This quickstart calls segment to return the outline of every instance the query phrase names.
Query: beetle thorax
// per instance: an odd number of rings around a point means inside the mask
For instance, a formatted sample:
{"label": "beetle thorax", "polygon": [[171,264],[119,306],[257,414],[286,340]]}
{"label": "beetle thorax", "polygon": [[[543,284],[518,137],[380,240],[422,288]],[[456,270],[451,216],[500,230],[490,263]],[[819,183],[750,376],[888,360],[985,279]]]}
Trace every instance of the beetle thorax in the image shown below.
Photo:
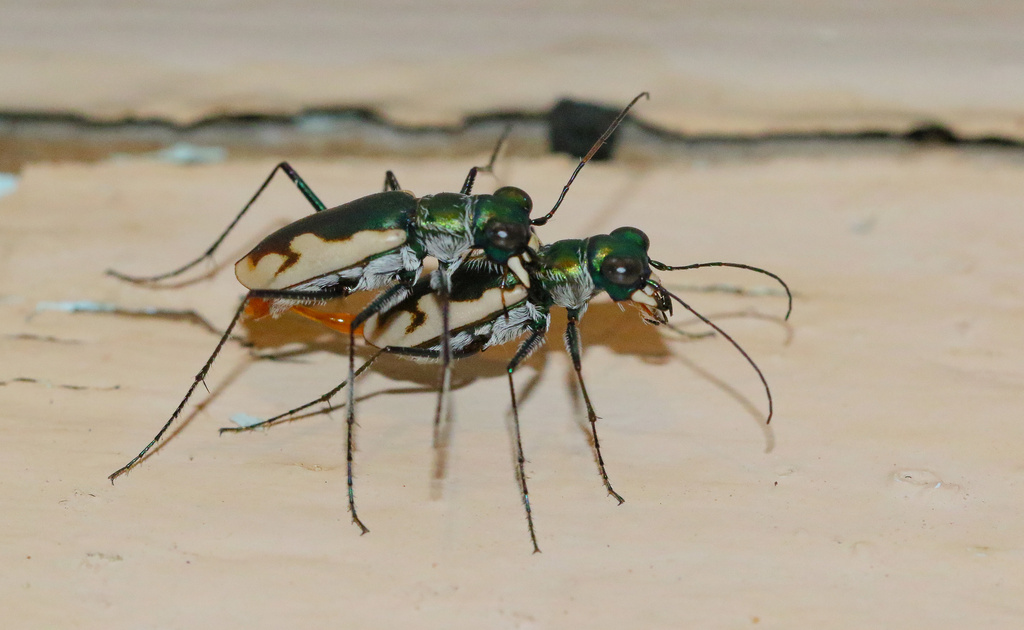
{"label": "beetle thorax", "polygon": [[598,291],[587,269],[584,248],[573,248],[559,248],[556,254],[553,247],[544,252],[550,256],[542,255],[547,261],[538,275],[543,288],[555,305],[568,309],[583,310]]}
{"label": "beetle thorax", "polygon": [[416,237],[425,253],[441,262],[449,264],[461,259],[474,245],[472,222],[473,214],[472,197],[455,193],[442,193],[425,196],[418,201],[416,216]]}

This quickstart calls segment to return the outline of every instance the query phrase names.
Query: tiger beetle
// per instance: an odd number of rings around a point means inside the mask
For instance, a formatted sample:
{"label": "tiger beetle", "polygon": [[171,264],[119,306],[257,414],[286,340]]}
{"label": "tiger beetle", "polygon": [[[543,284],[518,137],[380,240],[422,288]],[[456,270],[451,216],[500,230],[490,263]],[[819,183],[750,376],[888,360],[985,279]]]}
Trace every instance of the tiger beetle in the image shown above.
{"label": "tiger beetle", "polygon": [[[741,263],[713,262],[671,266],[651,259],[648,254],[650,243],[646,233],[632,227],[621,227],[608,234],[558,241],[541,247],[527,268],[530,282],[521,282],[517,275],[496,269],[482,260],[472,259],[452,274],[452,291],[445,299],[428,279],[417,282],[405,298],[361,321],[359,317],[294,306],[296,312],[352,336],[361,323],[364,340],[379,349],[343,383],[315,400],[257,424],[220,430],[238,432],[269,426],[317,404],[326,403],[384,353],[417,359],[440,360],[446,331],[439,314],[446,298],[450,302],[449,342],[453,358],[462,358],[525,336],[506,368],[512,407],[517,475],[534,552],[539,552],[527,486],[513,374],[518,365],[543,344],[549,325],[552,306],[566,308],[568,318],[564,338],[587,410],[599,474],[608,493],[621,504],[624,500],[613,488],[607,475],[596,428],[597,417],[582,376],[579,324],[591,300],[604,291],[614,302],[634,305],[645,322],[682,332],[669,322],[673,300],[731,343],[754,369],[765,390],[768,402],[767,425],[774,414],[771,392],[764,375],[746,351],[722,329],[663,286],[652,270],[669,271],[714,267],[731,267],[762,273],[781,283],[789,300],[785,320],[792,310],[792,295],[786,283],[774,273]],[[352,434],[354,423],[354,387],[348,387],[348,426],[347,441],[349,506],[356,524],[352,471]]]}
{"label": "tiger beetle", "polygon": [[[638,94],[616,118],[576,167],[549,213],[531,220],[532,200],[524,190],[506,185],[491,194],[471,194],[478,171],[490,170],[500,148],[500,140],[487,166],[471,168],[459,193],[439,193],[418,198],[401,188],[393,172],[387,170],[383,191],[329,209],[287,161],[277,165],[238,214],[200,257],[170,272],[148,277],[130,276],[110,269],[107,273],[125,281],[145,284],[175,277],[210,258],[280,170],[288,176],[315,211],[269,235],[234,265],[237,279],[249,290],[213,351],[173,413],[149,443],[126,464],[108,476],[111,481],[135,467],[163,437],[205,377],[243,314],[256,317],[281,314],[297,304],[320,303],[360,291],[383,289],[356,317],[357,325],[393,304],[408,297],[422,270],[424,257],[434,257],[439,267],[429,277],[440,304],[442,378],[434,422],[436,436],[450,383],[451,357],[448,297],[454,289],[450,278],[469,255],[481,256],[487,263],[524,283],[530,283],[523,264],[532,264],[529,243],[535,226],[543,225],[554,215],[579,172],[611,135],[644,93]],[[354,332],[350,334],[349,379],[355,378]],[[368,531],[357,516],[350,493],[350,513],[364,534]],[[351,450],[347,462],[351,479]]]}

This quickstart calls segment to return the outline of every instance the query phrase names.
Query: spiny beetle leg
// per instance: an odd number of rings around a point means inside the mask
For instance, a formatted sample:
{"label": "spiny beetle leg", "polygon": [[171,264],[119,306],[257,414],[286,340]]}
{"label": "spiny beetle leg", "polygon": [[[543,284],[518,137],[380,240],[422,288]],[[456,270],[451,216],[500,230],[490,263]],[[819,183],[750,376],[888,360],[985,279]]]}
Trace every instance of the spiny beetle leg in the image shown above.
{"label": "spiny beetle leg", "polygon": [[512,406],[514,433],[517,467],[517,476],[520,483],[522,497],[527,519],[529,533],[534,553],[540,552],[536,537],[525,472],[525,458],[522,444],[518,411],[513,376],[514,371],[521,361],[525,359],[544,342],[545,329],[537,327],[521,345],[507,367],[507,372]]}
{"label": "spiny beetle leg", "polygon": [[402,190],[397,178],[391,170],[387,170],[385,175],[385,179],[383,189],[384,192],[394,191],[398,191]]}
{"label": "spiny beetle leg", "polygon": [[476,176],[481,168],[480,167],[473,166],[470,170],[460,191],[461,194],[466,195],[470,195],[475,181]]}
{"label": "spiny beetle leg", "polygon": [[251,290],[241,302],[232,319],[209,358],[197,375],[184,396],[170,417],[144,449],[125,465],[117,470],[108,477],[112,482],[118,477],[132,469],[145,458],[147,454],[156,445],[178,417],[198,386],[205,378],[219,353],[229,338],[234,327],[244,313],[249,300],[255,298],[263,298],[317,300],[324,300],[347,295],[350,290],[346,287],[339,287],[332,289],[317,291]]}
{"label": "spiny beetle leg", "polygon": [[482,172],[493,173],[495,162],[501,150],[511,133],[512,125],[508,124],[505,128],[502,134],[499,138],[493,150],[488,162],[485,166],[475,166],[471,168],[463,185],[460,191],[461,194],[466,195],[471,194],[475,179],[478,173]]}
{"label": "spiny beetle leg", "polygon": [[435,292],[441,305],[442,324],[441,347],[441,376],[434,421],[433,444],[435,449],[440,448],[441,425],[442,417],[447,418],[447,407],[450,390],[452,356],[450,326],[450,308],[451,276],[447,265],[441,264],[436,272],[439,279],[439,286]]}
{"label": "spiny beetle leg", "polygon": [[[314,400],[260,422],[248,426],[226,427],[219,429],[220,434],[228,432],[240,433],[262,429],[278,424],[298,420],[292,416],[319,403],[326,403],[330,409],[330,400],[350,382],[346,380]],[[387,350],[383,349],[375,353],[355,371],[356,378],[370,367],[379,356]]]}
{"label": "spiny beetle leg", "polygon": [[569,351],[587,410],[588,417],[592,431],[592,436],[600,475],[609,494],[618,501],[621,506],[625,499],[614,490],[607,475],[596,428],[596,422],[598,418],[590,400],[582,375],[581,366],[580,343],[578,324],[578,312],[570,310],[568,314],[568,321],[565,334],[566,347]]}
{"label": "spiny beetle leg", "polygon": [[367,320],[390,304],[405,297],[409,292],[409,288],[403,283],[396,283],[386,289],[366,306],[356,317],[352,322],[349,331],[349,364],[347,412],[346,422],[347,426],[346,435],[346,467],[349,510],[351,514],[353,523],[357,525],[363,534],[368,533],[368,529],[358,517],[354,498],[353,465],[355,410],[355,333]]}
{"label": "spiny beetle leg", "polygon": [[151,283],[177,276],[212,256],[224,240],[267,187],[278,170],[286,173],[317,213],[327,208],[299,174],[286,162],[281,162],[275,167],[238,214],[221,234],[202,255],[182,266],[169,272],[147,277],[127,275],[109,268],[106,273],[121,280],[136,283]]}

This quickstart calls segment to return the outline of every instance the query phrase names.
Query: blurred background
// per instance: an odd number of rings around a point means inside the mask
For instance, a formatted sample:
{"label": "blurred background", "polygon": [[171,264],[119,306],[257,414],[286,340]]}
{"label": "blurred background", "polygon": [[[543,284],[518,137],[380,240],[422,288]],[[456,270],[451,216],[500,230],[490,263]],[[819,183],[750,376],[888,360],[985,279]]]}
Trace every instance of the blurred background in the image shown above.
{"label": "blurred background", "polygon": [[263,152],[333,156],[344,154],[439,154],[477,149],[478,136],[462,130],[504,116],[532,122],[547,115],[557,100],[567,98],[617,107],[642,90],[652,94],[637,116],[665,133],[738,138],[794,134],[903,134],[921,128],[943,130],[931,137],[1022,139],[1024,126],[1018,107],[1024,98],[1024,48],[1021,41],[1024,13],[1014,3],[1000,2],[743,2],[652,2],[632,7],[613,2],[349,3],[298,1],[285,4],[253,2],[85,2],[3,3],[0,25],[0,138],[6,163],[35,159],[95,159],[116,151],[150,150],[184,141],[229,148],[232,156]]}

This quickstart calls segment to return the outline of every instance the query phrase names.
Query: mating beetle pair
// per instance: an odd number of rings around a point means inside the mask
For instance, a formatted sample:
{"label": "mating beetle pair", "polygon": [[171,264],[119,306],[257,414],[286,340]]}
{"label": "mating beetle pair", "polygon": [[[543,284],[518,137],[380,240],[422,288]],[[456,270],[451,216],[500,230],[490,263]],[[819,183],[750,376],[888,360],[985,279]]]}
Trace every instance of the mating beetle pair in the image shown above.
{"label": "mating beetle pair", "polygon": [[[673,299],[729,340],[754,367],[768,394],[770,422],[772,412],[770,391],[759,369],[731,337],[661,285],[651,269],[670,270],[712,266],[732,266],[767,274],[784,284],[775,274],[747,265],[720,262],[673,267],[650,260],[648,236],[634,228],[619,228],[610,234],[560,241],[542,247],[531,241],[533,225],[544,225],[558,208],[576,176],[643,94],[626,107],[576,168],[551,211],[538,219],[530,219],[530,197],[519,188],[505,187],[488,196],[470,194],[480,166],[471,169],[460,192],[418,197],[401,190],[393,173],[387,172],[384,191],[329,210],[286,162],[276,167],[226,230],[202,256],[173,272],[145,279],[112,274],[134,282],[149,282],[178,275],[211,255],[280,169],[289,176],[317,212],[272,233],[236,264],[236,276],[249,291],[215,349],[177,408],[151,442],[134,458],[110,476],[111,480],[133,468],[165,434],[208,371],[242,314],[258,316],[292,310],[349,334],[349,379],[320,398],[247,429],[268,425],[330,398],[349,383],[347,414],[347,475],[349,508],[354,524],[368,532],[356,513],[353,484],[354,378],[384,352],[442,362],[442,376],[435,417],[435,437],[449,389],[451,360],[526,336],[507,369],[514,420],[518,477],[534,551],[539,551],[528,494],[513,377],[516,366],[543,343],[553,305],[568,309],[565,339],[587,408],[599,471],[608,492],[621,503],[607,476],[596,431],[597,419],[582,377],[578,325],[589,301],[604,290],[614,301],[633,303],[648,323],[667,324]],[[359,314],[348,316],[321,312],[303,306],[365,290],[381,291]],[[355,333],[361,328],[365,340],[381,349],[361,367],[355,368]],[[427,278],[418,280],[425,257],[436,258],[439,267]]]}

